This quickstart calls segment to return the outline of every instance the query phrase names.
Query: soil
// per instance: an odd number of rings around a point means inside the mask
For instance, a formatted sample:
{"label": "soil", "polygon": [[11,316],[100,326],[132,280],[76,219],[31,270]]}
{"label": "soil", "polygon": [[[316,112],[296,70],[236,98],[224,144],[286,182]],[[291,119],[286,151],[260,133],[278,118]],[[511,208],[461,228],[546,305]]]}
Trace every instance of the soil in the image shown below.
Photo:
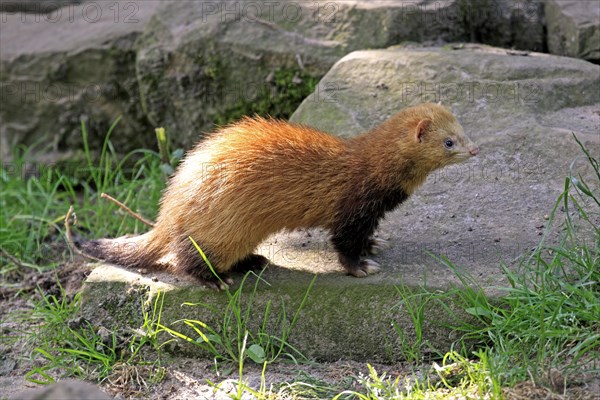
{"label": "soil", "polygon": [[[26,381],[25,375],[33,366],[40,365],[40,360],[30,356],[33,345],[24,333],[32,329],[32,321],[20,317],[32,309],[34,302],[41,300],[38,288],[46,294],[60,295],[59,281],[69,298],[77,292],[90,271],[83,260],[76,260],[51,271],[43,272],[32,271],[21,277],[21,285],[17,288],[0,288],[0,312],[3,317],[0,321],[0,399],[26,398],[31,399],[43,392],[47,395],[48,387]],[[220,364],[217,370],[212,361],[167,354],[161,364],[164,368],[164,378],[158,383],[151,383],[151,375],[157,371],[143,365],[117,365],[110,376],[102,382],[92,382],[98,390],[116,399],[226,399],[237,390],[237,365]],[[262,366],[247,362],[243,370],[243,382],[256,390],[263,384],[281,399],[296,398],[329,398],[345,390],[362,390],[358,380],[368,374],[367,363],[341,360],[336,362],[300,364],[280,363],[269,365],[265,377],[265,383],[261,380]],[[528,382],[524,382],[504,391],[505,398],[512,399],[599,399],[600,387],[598,382],[580,382],[565,388],[566,379],[558,374],[549,378],[547,387]],[[385,372],[389,378],[414,379],[417,368],[413,365],[404,363],[391,365],[372,365],[379,372]],[[100,398],[102,394],[84,386],[78,390],[59,393],[84,393],[85,398]],[[68,379],[63,381],[71,389],[78,382]],[[310,385],[289,385],[293,382],[304,382]],[[254,398],[246,393],[243,398]],[[569,381],[576,382],[573,378],[569,376]]]}

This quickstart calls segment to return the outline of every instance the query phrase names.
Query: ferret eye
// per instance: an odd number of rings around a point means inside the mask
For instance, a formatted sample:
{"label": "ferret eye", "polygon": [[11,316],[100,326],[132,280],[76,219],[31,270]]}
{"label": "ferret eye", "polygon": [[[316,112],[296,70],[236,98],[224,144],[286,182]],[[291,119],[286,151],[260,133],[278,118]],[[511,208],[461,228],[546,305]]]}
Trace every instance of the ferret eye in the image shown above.
{"label": "ferret eye", "polygon": [[451,149],[454,145],[454,141],[450,139],[445,139],[444,142],[445,147],[449,149]]}

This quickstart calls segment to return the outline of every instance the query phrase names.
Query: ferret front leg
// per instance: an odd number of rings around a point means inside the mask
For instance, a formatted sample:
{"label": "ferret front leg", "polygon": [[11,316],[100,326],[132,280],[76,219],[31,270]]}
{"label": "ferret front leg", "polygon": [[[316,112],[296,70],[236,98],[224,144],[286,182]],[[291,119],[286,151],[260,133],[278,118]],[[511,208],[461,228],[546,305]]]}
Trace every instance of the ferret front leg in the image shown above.
{"label": "ferret front leg", "polygon": [[360,216],[355,216],[351,218],[339,218],[340,223],[334,226],[332,234],[332,243],[338,254],[340,262],[350,275],[357,277],[364,277],[370,274],[378,272],[381,269],[378,263],[370,259],[365,259],[361,260],[360,256],[369,245],[370,238],[377,225],[377,220],[369,217],[360,218]]}

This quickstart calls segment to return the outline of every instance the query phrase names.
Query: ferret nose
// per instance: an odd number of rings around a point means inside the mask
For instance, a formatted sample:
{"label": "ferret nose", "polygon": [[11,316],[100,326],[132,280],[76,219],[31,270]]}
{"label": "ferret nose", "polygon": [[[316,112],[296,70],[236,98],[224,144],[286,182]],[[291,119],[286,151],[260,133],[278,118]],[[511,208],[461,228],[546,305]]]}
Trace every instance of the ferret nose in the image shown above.
{"label": "ferret nose", "polygon": [[479,152],[479,147],[475,145],[470,147],[469,148],[469,152],[472,156],[476,156]]}

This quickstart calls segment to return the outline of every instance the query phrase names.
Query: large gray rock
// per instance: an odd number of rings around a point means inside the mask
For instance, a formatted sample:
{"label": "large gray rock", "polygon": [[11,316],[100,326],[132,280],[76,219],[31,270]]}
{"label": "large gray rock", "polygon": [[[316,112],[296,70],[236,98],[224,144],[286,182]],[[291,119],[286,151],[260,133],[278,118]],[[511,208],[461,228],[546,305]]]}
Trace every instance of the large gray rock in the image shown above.
{"label": "large gray rock", "polygon": [[52,13],[61,8],[67,6],[67,7],[87,1],[93,1],[91,0],[62,0],[58,1],[52,0],[2,0],[0,3],[0,12],[13,13],[21,13],[44,14]]}
{"label": "large gray rock", "polygon": [[543,23],[543,4],[538,0],[513,1],[499,0],[455,0],[453,9],[455,13],[452,18],[456,18],[460,23],[464,38],[459,40],[470,42],[483,43],[495,46],[525,50],[544,51],[545,39]]}
{"label": "large gray rock", "polygon": [[15,395],[14,400],[110,400],[114,398],[105,393],[98,387],[89,383],[70,379],[66,379],[54,384],[49,385],[34,389],[24,391]]}
{"label": "large gray rock", "polygon": [[141,110],[135,71],[135,41],[160,1],[143,2],[143,8],[137,3],[92,2],[79,5],[71,4],[44,15],[27,14],[20,12],[1,13],[2,33],[0,37],[0,142],[3,159],[16,144],[39,144],[47,151],[60,153],[82,148],[81,117],[89,120],[91,147],[98,147],[112,122],[119,116],[123,116],[116,134],[112,138],[117,148],[123,150],[148,145],[148,135],[155,135]]}
{"label": "large gray rock", "polygon": [[[544,49],[541,3],[533,0],[524,2],[447,0],[439,2],[350,1],[321,3],[239,1],[235,2],[211,1],[165,2],[155,1],[122,3],[98,2],[2,2],[2,33],[0,40],[0,143],[4,159],[16,144],[44,144],[47,159],[57,159],[55,154],[81,148],[80,119],[87,119],[92,128],[91,146],[97,149],[110,125],[120,114],[123,118],[112,141],[123,152],[154,143],[153,127],[164,124],[175,138],[176,144],[188,147],[204,132],[238,117],[256,112],[285,117],[339,58],[356,49],[385,47],[402,42],[441,43],[452,41],[476,41],[520,49]],[[596,2],[556,2],[549,0],[546,5],[550,51],[595,60],[598,55],[598,7]],[[43,15],[25,13],[49,9],[57,5],[64,5]]]}
{"label": "large gray rock", "polygon": [[545,0],[545,14],[548,38],[548,49],[550,53],[580,58],[600,63],[600,2],[596,0]]}

